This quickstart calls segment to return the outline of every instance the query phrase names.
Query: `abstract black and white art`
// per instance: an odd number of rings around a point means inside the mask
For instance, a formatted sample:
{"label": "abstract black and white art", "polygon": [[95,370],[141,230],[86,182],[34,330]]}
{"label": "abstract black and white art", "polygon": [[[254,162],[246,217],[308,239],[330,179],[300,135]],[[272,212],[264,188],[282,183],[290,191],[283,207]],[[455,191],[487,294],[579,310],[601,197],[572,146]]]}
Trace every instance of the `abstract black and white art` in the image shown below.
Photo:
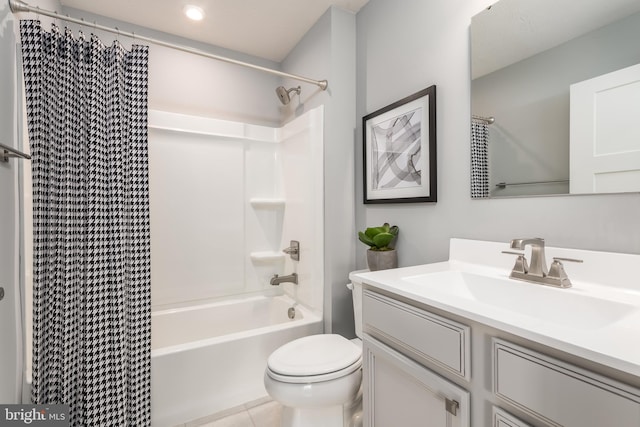
{"label": "abstract black and white art", "polygon": [[435,86],[431,86],[423,90],[368,115],[363,118],[364,154],[364,203],[437,202],[436,166]]}

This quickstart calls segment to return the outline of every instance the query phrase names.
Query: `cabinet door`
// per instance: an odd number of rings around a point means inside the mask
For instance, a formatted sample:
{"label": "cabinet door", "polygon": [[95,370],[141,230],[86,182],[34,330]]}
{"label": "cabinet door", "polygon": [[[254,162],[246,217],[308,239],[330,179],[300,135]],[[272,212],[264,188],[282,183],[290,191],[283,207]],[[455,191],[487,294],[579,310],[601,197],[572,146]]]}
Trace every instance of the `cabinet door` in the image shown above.
{"label": "cabinet door", "polygon": [[468,427],[470,414],[469,409],[469,393],[369,336],[365,334],[363,347],[364,361],[364,396],[363,403],[365,427]]}

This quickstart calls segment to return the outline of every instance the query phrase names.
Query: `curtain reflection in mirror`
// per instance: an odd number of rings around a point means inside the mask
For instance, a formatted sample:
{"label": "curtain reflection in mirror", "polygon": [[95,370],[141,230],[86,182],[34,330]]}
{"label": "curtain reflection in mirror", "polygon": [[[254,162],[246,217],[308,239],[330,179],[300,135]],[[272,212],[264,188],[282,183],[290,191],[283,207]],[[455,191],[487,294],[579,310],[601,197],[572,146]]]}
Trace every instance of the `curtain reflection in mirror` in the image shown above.
{"label": "curtain reflection in mirror", "polygon": [[489,137],[488,124],[494,122],[492,117],[491,121],[485,118],[473,115],[471,125],[471,198],[484,198],[489,197],[489,170],[488,151]]}

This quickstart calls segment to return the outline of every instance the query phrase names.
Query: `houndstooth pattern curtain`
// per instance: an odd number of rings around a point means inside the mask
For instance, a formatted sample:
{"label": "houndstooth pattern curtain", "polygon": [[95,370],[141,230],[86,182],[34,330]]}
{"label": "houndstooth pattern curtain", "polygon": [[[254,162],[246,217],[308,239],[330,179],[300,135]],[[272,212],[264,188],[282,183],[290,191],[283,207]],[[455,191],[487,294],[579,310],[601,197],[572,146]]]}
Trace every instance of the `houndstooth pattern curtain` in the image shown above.
{"label": "houndstooth pattern curtain", "polygon": [[488,125],[483,121],[472,119],[471,130],[471,198],[484,198],[489,197],[489,172],[488,149],[488,144],[489,136]]}
{"label": "houndstooth pattern curtain", "polygon": [[129,53],[117,42],[107,48],[95,35],[86,41],[81,33],[76,40],[68,29],[62,34],[55,25],[51,32],[42,31],[39,21],[26,20],[20,22],[29,137],[32,156],[34,240],[33,372],[32,401],[38,404],[70,404],[72,426],[150,426],[150,241],[147,136],[147,78],[148,46],[134,46]]}

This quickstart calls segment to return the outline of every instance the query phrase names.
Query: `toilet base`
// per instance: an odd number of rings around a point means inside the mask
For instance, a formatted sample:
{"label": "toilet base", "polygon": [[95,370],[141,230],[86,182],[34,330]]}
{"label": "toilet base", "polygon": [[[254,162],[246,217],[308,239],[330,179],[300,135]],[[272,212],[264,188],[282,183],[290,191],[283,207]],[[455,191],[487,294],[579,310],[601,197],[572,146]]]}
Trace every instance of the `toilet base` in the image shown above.
{"label": "toilet base", "polygon": [[280,427],[362,427],[362,397],[360,392],[358,398],[353,402],[348,405],[339,405],[327,407],[310,407],[296,408],[284,406],[283,407]]}
{"label": "toilet base", "polygon": [[359,369],[343,377],[328,381],[309,383],[288,383],[277,381],[270,377],[267,369],[264,376],[265,389],[275,402],[279,402],[283,408],[280,427],[361,427],[362,397],[362,371]]}
{"label": "toilet base", "polygon": [[283,407],[281,423],[281,427],[343,427],[344,423],[344,411],[342,406],[332,406],[334,407],[311,408],[299,408]]}

